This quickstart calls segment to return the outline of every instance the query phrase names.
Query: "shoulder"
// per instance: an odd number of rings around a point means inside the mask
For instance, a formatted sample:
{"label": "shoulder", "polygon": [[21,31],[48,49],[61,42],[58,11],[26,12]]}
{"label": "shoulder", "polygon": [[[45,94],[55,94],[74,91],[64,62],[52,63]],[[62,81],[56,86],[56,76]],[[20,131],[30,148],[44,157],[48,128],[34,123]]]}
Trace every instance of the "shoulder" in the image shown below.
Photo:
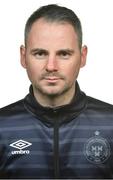
{"label": "shoulder", "polygon": [[112,113],[113,115],[113,105],[108,103],[95,98],[88,96],[87,97],[87,109],[89,109],[99,112],[100,111],[101,113],[101,110],[104,114],[104,112],[107,113]]}
{"label": "shoulder", "polygon": [[3,114],[3,116],[7,115],[5,116],[9,115],[8,116],[16,113],[22,110],[24,105],[23,100],[24,99],[22,99],[18,101],[8,105],[4,107],[0,108],[0,118]]}
{"label": "shoulder", "polygon": [[23,123],[23,117],[25,118],[26,111],[24,107],[24,103],[23,99],[21,100],[20,100],[16,102],[13,103],[1,108],[0,111],[0,132],[3,131],[3,127],[7,128],[5,129],[9,129],[11,128],[12,130],[12,127],[16,127],[16,126],[21,124],[22,121]]}

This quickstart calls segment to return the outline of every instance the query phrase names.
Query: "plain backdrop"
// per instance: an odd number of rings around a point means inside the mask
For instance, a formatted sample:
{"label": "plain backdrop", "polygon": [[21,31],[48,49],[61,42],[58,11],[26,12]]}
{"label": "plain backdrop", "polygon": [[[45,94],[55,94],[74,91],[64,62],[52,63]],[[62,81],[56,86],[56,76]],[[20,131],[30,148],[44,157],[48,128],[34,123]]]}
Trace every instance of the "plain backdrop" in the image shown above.
{"label": "plain backdrop", "polygon": [[53,3],[65,6],[72,9],[76,13],[80,19],[82,24],[83,32],[83,44],[86,44],[88,46],[88,50],[87,63],[85,67],[81,69],[78,80],[81,88],[87,95],[92,96],[103,101],[113,104],[113,19],[113,0],[51,0],[1,0],[0,3],[0,108],[14,102],[24,97],[28,92],[30,83],[27,77],[26,72],[20,65],[20,54],[19,50],[20,46],[24,41],[24,27],[27,19],[31,14],[34,11],[41,6]]}

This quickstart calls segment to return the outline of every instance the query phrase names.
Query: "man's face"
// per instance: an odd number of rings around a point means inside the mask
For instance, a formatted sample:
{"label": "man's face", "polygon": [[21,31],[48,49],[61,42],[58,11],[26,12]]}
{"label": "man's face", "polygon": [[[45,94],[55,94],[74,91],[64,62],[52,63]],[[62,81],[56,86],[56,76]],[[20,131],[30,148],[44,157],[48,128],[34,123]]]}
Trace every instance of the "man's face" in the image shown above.
{"label": "man's face", "polygon": [[39,19],[39,20],[35,22],[32,26],[31,30],[28,35],[27,44],[25,48],[21,45],[21,63],[24,68],[26,68],[30,81],[31,81],[34,88],[41,93],[48,96],[57,96],[62,94],[75,88],[75,81],[78,75],[80,67],[84,67],[86,59],[87,49],[85,46],[80,49],[79,46],[77,35],[72,25],[65,23],[52,22],[48,22],[43,19]]}

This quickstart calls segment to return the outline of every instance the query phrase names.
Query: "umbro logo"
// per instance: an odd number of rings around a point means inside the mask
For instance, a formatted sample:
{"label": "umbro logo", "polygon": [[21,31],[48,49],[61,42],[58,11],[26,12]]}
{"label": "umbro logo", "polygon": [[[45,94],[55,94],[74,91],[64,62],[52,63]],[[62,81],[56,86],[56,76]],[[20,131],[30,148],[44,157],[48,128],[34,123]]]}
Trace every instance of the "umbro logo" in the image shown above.
{"label": "umbro logo", "polygon": [[19,149],[17,150],[11,151],[11,154],[28,154],[31,152],[28,150],[22,150],[32,145],[32,143],[22,140],[19,140],[9,145],[10,146],[14,148]]}
{"label": "umbro logo", "polygon": [[19,140],[11,144],[10,145],[10,146],[15,148],[21,150],[27,147],[32,145],[33,144],[23,140]]}

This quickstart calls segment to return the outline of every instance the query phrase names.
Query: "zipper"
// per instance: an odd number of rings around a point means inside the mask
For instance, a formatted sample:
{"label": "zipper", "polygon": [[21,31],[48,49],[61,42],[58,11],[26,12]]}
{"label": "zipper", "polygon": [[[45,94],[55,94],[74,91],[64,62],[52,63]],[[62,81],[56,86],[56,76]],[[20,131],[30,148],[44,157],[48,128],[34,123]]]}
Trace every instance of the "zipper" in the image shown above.
{"label": "zipper", "polygon": [[[54,129],[54,175],[55,179],[58,179],[60,175],[59,172],[59,124],[58,119],[55,118]],[[54,111],[54,112],[57,116],[56,111]]]}

